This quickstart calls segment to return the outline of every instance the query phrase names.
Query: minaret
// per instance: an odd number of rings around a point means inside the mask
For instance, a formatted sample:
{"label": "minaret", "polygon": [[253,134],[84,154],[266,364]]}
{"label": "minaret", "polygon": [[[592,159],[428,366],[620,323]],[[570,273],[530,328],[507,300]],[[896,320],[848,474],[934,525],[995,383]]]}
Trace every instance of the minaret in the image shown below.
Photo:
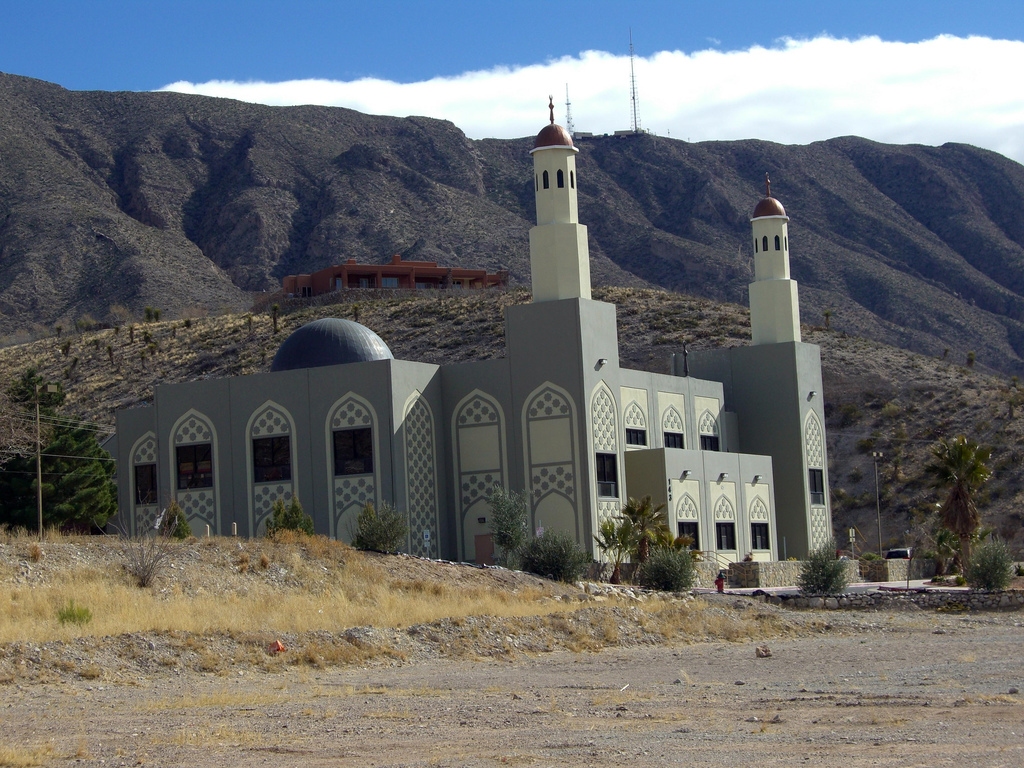
{"label": "minaret", "polygon": [[788,243],[788,218],[781,203],[771,196],[770,181],[766,173],[766,195],[756,206],[751,220],[754,246],[755,281],[749,285],[750,308],[753,345],[801,341],[798,294],[797,283],[790,278]]}
{"label": "minaret", "polygon": [[578,151],[565,128],[555,124],[553,99],[549,99],[550,123],[538,133],[532,153],[534,164],[537,225],[530,230],[531,279],[534,303],[575,298],[591,299],[587,228],[578,223],[576,166],[574,157]]}

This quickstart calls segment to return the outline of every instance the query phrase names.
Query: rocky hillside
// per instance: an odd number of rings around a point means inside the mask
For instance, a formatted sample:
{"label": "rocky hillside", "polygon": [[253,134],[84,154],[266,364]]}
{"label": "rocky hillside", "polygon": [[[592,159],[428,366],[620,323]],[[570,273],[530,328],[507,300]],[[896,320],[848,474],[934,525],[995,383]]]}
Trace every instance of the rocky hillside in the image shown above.
{"label": "rocky hillside", "polygon": [[[395,253],[454,266],[506,267],[520,284],[528,279],[528,231],[533,215],[529,139],[471,141],[450,123],[431,119],[375,117],[333,107],[276,108],[174,93],[73,92],[28,78],[0,74],[0,335],[9,343],[71,328],[78,322],[123,320],[152,305],[173,318],[250,305],[253,291],[275,290],[284,274],[312,271],[348,258],[384,263]],[[804,322],[818,325],[828,310],[832,328],[962,363],[974,351],[979,366],[1014,374],[1024,371],[1024,167],[999,155],[965,145],[888,146],[848,137],[798,147],[755,141],[690,143],[647,135],[580,140],[580,218],[589,226],[595,284],[658,287],[741,303],[752,271],[748,220],[768,170],[791,217],[793,273],[800,282]],[[538,129],[547,114],[538,105]]]}
{"label": "rocky hillside", "polygon": [[[963,433],[993,448],[994,475],[981,504],[986,519],[1024,556],[1024,391],[1015,380],[966,367],[948,357],[920,355],[823,327],[804,325],[804,340],[822,347],[831,485],[836,532],[856,526],[861,545],[877,546],[873,450],[886,454],[879,467],[884,546],[905,545],[908,530],[941,499],[923,472],[929,449],[939,438]],[[294,328],[321,316],[354,318],[381,334],[397,358],[444,364],[503,355],[503,307],[530,300],[525,288],[508,292],[348,295],[349,302],[312,307],[300,301],[283,304],[276,334],[270,314],[237,314],[133,324],[0,349],[0,385],[5,386],[31,364],[65,388],[68,414],[112,426],[114,410],[149,403],[155,384],[267,371],[278,346]],[[669,355],[686,344],[692,349],[750,343],[749,313],[741,306],[648,289],[610,288],[597,290],[596,297],[617,304],[622,365],[667,373]]]}

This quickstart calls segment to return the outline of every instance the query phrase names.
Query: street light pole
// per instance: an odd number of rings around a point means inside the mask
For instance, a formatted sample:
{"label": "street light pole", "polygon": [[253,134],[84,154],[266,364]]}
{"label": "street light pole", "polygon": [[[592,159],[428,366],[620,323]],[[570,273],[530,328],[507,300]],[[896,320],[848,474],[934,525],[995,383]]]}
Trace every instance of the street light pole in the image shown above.
{"label": "street light pole", "polygon": [[872,452],[874,467],[876,494],[876,514],[878,538],[878,553],[881,558],[882,555],[882,539],[880,513],[880,499],[878,475],[878,461],[884,457],[883,452]]}
{"label": "street light pole", "polygon": [[[35,410],[36,444],[37,494],[37,498],[38,530],[40,541],[42,541],[44,532],[43,523],[42,488],[41,475],[41,437],[40,414],[40,385],[37,381],[35,384]],[[54,393],[58,391],[56,385],[49,384],[44,387],[44,391],[48,393]]]}

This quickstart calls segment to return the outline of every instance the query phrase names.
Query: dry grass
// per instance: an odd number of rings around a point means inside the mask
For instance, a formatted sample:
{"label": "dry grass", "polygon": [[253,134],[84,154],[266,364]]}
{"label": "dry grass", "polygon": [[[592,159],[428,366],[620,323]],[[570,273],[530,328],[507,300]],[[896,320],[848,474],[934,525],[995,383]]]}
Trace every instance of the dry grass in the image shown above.
{"label": "dry grass", "polygon": [[33,747],[0,745],[0,768],[27,768],[31,766],[41,766],[53,759],[55,755],[52,743]]}
{"label": "dry grass", "polygon": [[[282,538],[274,542],[213,539],[180,545],[171,559],[178,567],[164,571],[169,576],[150,589],[135,588],[117,565],[54,569],[43,583],[13,583],[0,594],[0,642],[25,641],[42,642],[145,631],[276,635],[368,625],[399,628],[449,618],[484,615],[503,617],[540,615],[569,610],[569,604],[541,600],[542,590],[524,589],[518,592],[480,587],[463,587],[421,579],[392,581],[382,567],[344,544],[320,537]],[[336,646],[314,645],[306,650],[307,662],[314,665],[360,660],[361,649],[347,642]],[[189,578],[187,565],[197,557],[224,560],[223,571],[214,574],[230,586],[225,588],[199,583],[172,580]],[[58,623],[57,612],[72,601],[92,612],[89,624]],[[258,557],[261,569],[241,568]],[[220,668],[210,659],[201,663],[212,672]],[[25,551],[22,543],[14,542],[15,551]]]}

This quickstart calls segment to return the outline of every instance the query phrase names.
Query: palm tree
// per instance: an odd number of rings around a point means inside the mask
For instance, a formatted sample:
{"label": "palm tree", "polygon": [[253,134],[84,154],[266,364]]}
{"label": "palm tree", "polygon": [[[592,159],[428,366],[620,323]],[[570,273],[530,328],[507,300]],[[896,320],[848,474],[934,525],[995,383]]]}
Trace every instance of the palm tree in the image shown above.
{"label": "palm tree", "polygon": [[619,523],[607,518],[600,525],[599,534],[593,537],[601,551],[613,564],[613,569],[609,581],[613,584],[621,584],[621,565],[623,561],[637,546],[637,542],[633,526],[629,520],[621,518]]}
{"label": "palm tree", "polygon": [[638,500],[630,497],[622,510],[622,518],[629,522],[633,529],[637,539],[636,552],[638,565],[644,563],[649,557],[651,545],[656,543],[663,537],[669,534],[667,518],[665,514],[665,504],[660,504],[655,508],[651,496],[647,495]]}
{"label": "palm tree", "polygon": [[926,467],[926,471],[932,475],[936,487],[948,489],[947,498],[940,508],[941,523],[958,537],[960,544],[961,565],[965,573],[969,565],[971,537],[980,525],[980,516],[974,498],[977,492],[991,476],[991,470],[987,464],[991,456],[991,448],[979,445],[969,440],[963,434],[951,439],[942,439],[932,450],[932,460]]}

